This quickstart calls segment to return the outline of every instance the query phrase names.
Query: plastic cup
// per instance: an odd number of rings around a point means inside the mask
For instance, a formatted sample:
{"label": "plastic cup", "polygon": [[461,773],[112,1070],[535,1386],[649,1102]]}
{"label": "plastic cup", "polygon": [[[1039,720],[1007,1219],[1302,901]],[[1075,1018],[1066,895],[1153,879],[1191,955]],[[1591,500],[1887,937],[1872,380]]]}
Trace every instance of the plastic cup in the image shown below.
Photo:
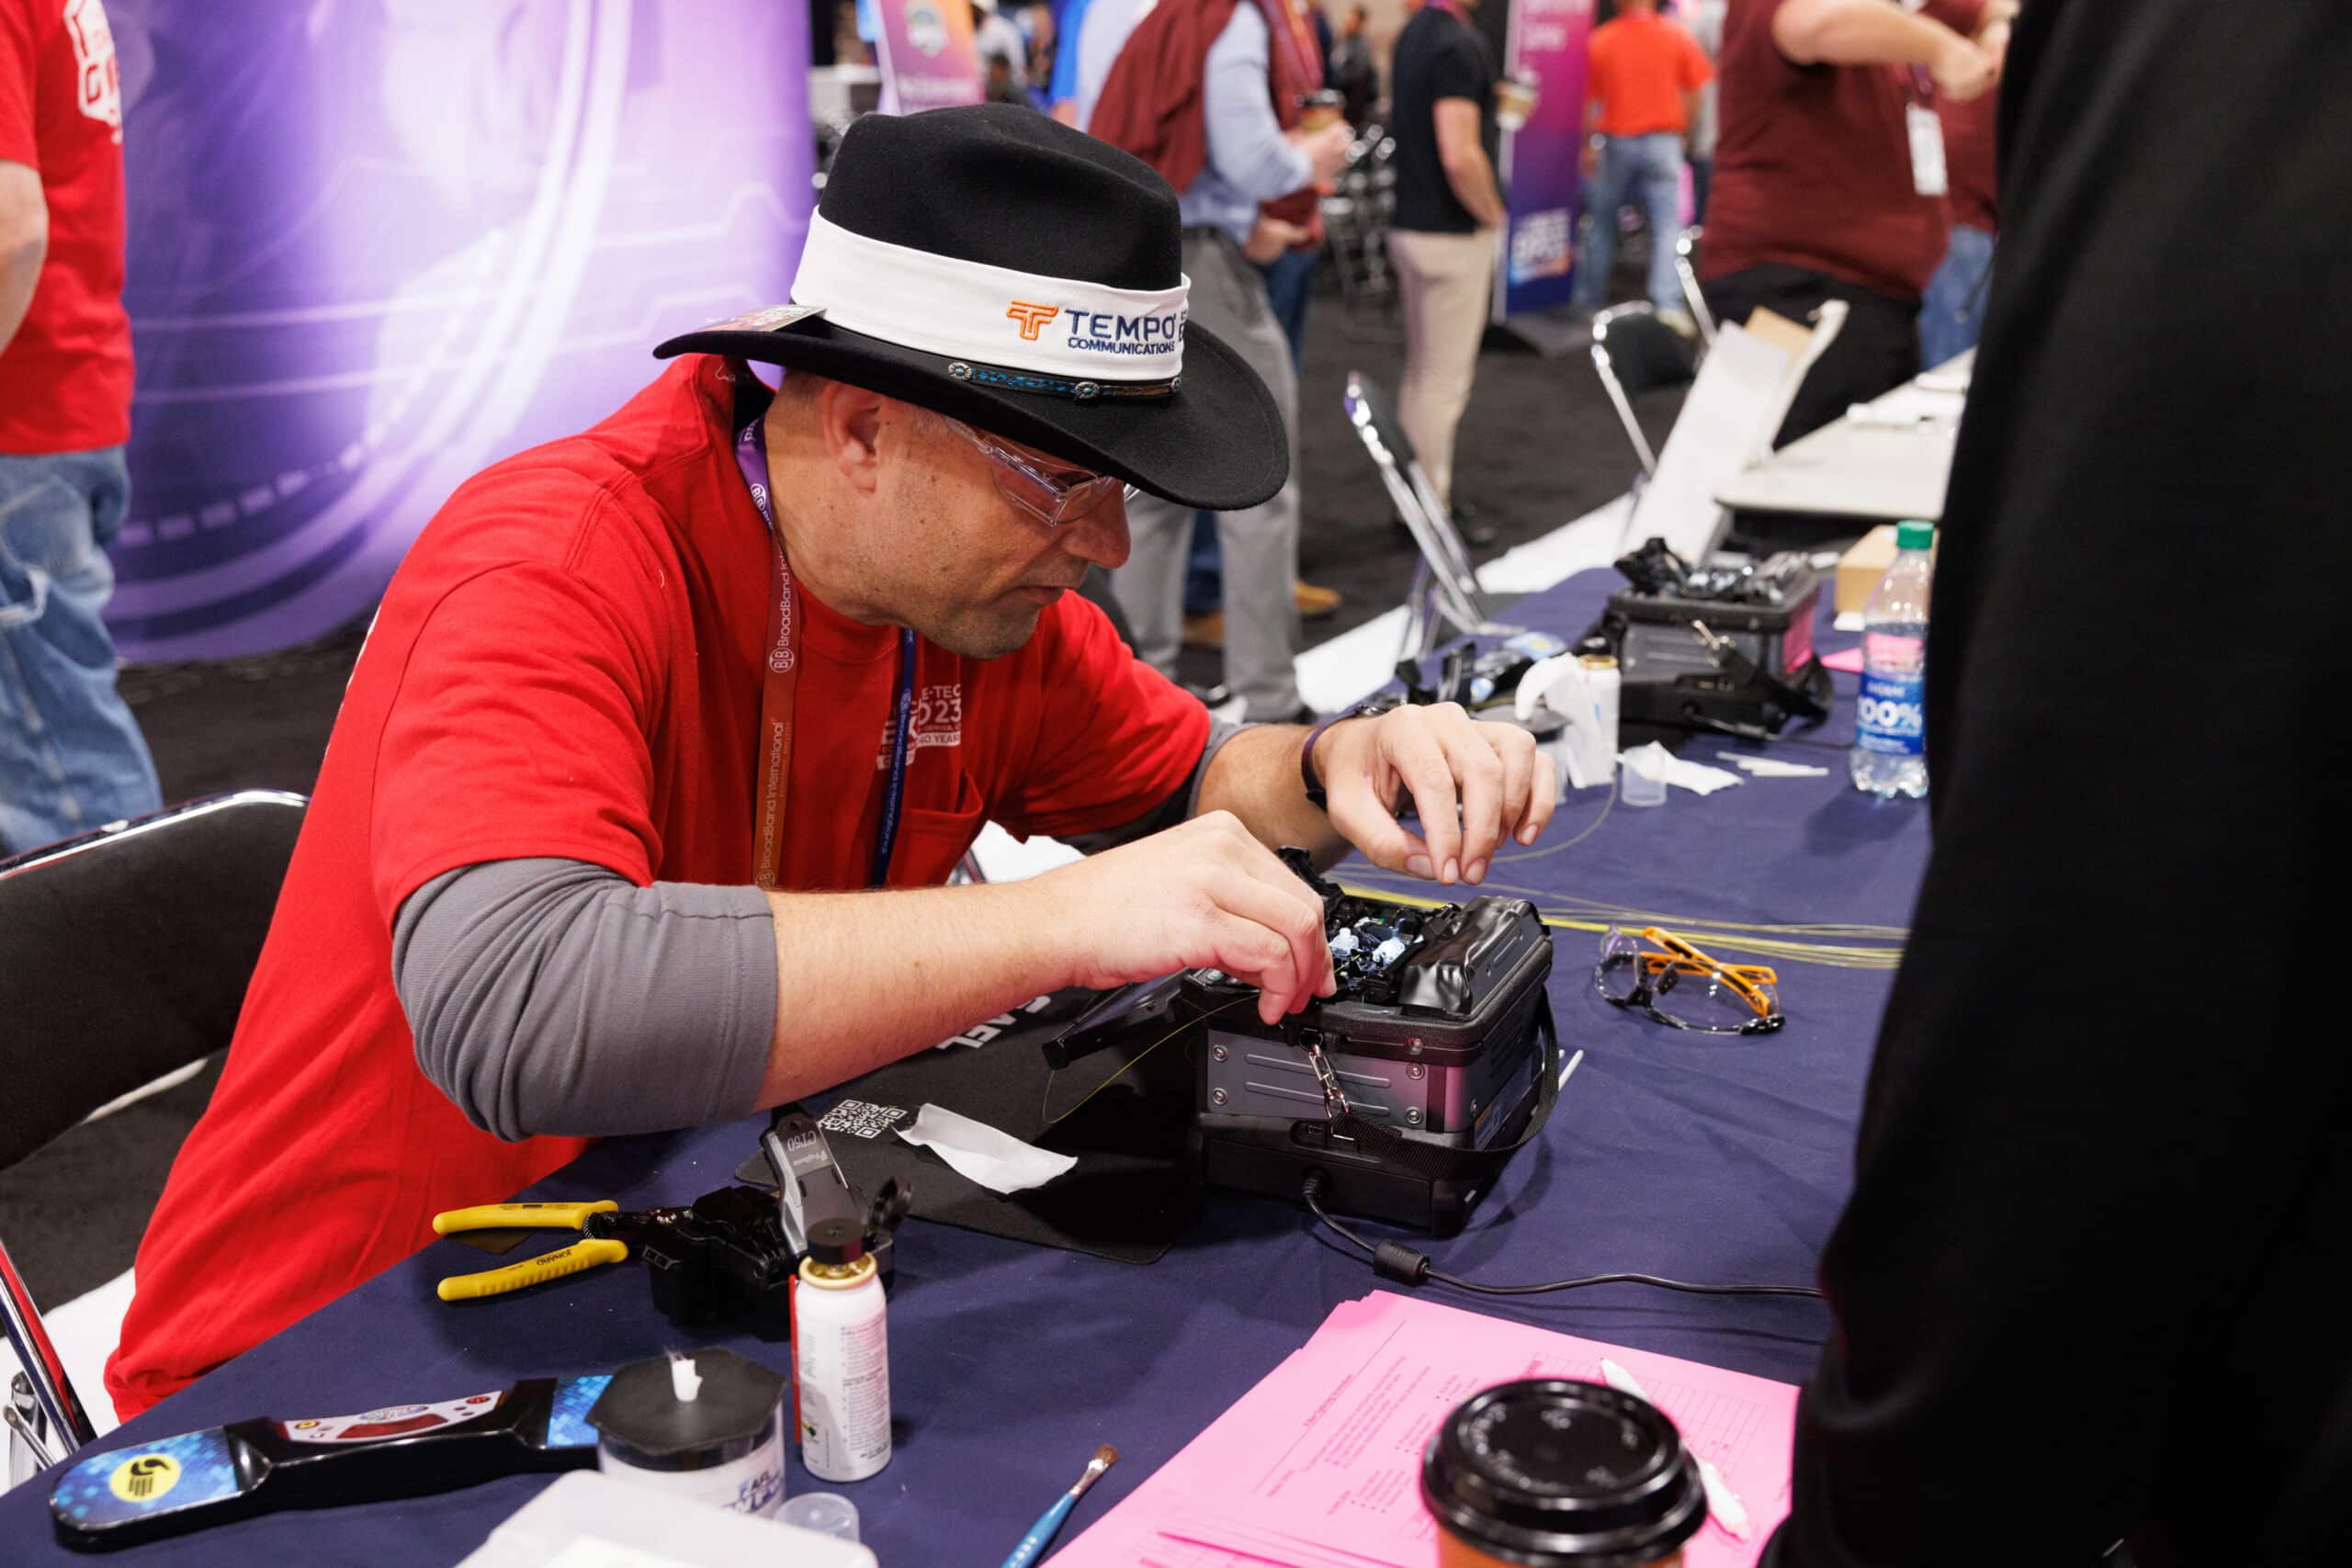
{"label": "plastic cup", "polygon": [[1621,762],[1619,803],[1626,807],[1645,807],[1661,806],[1666,802],[1668,786],[1664,778],[1654,778],[1642,772],[1630,762]]}
{"label": "plastic cup", "polygon": [[1521,128],[1532,116],[1540,96],[1532,82],[1506,77],[1495,83],[1497,121],[1502,129],[1515,130]]}
{"label": "plastic cup", "polygon": [[844,1496],[828,1492],[814,1492],[792,1496],[786,1501],[778,1517],[783,1523],[814,1533],[854,1543],[859,1540],[859,1515],[856,1506]]}
{"label": "plastic cup", "polygon": [[1683,1545],[1705,1524],[1708,1507],[1698,1467],[1670,1421],[1647,1402],[1601,1385],[1567,1380],[1525,1380],[1486,1390],[1456,1407],[1429,1442],[1421,1471],[1421,1498],[1438,1527],[1439,1568],[1673,1568],[1683,1562]]}
{"label": "plastic cup", "polygon": [[1301,128],[1309,130],[1318,130],[1341,122],[1345,97],[1337,91],[1326,89],[1302,96],[1300,100],[1302,107]]}

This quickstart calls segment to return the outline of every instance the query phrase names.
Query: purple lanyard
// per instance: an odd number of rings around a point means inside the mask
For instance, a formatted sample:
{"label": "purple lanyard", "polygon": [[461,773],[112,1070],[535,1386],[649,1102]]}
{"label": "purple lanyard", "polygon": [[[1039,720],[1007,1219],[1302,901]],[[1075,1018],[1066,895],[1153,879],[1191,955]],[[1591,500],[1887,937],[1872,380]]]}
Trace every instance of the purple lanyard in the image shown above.
{"label": "purple lanyard", "polygon": [[[739,400],[736,453],[750,495],[770,534],[775,552],[775,588],[778,604],[770,623],[775,633],[767,662],[770,691],[781,676],[797,677],[797,650],[791,647],[793,580],[771,501],[762,410],[746,412]],[[885,886],[901,816],[909,756],[916,636],[910,628],[900,629],[888,777],[868,885],[876,889]],[[778,779],[762,790],[770,798],[786,782]],[[756,387],[757,381],[739,366],[737,375]],[[772,863],[780,866],[780,851]]]}

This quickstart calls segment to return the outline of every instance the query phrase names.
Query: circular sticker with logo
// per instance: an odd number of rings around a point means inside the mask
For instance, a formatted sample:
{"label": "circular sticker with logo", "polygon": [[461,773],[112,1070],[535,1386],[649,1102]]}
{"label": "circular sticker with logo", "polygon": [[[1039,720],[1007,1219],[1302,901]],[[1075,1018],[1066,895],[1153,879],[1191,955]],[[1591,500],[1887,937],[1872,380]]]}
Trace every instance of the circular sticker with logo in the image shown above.
{"label": "circular sticker with logo", "polygon": [[128,1459],[111,1472],[109,1489],[118,1499],[130,1503],[149,1503],[161,1498],[174,1488],[181,1474],[181,1465],[168,1454],[144,1453]]}

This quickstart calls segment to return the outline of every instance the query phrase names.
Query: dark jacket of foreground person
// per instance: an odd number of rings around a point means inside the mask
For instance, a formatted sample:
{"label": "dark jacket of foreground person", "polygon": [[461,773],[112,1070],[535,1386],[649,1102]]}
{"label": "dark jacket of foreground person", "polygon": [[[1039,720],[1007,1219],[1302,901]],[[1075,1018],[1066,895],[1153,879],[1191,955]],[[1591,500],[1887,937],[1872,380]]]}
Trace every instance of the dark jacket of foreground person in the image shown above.
{"label": "dark jacket of foreground person", "polygon": [[1800,1406],[1793,1514],[1768,1561],[1783,1568],[2092,1565],[2121,1537],[2139,1568],[2352,1562],[2352,997],[2345,964],[2348,784],[2342,722],[2352,681],[2352,34],[2342,7],[2300,0],[2026,0],[2003,89],[2002,249],[1950,496],[1933,604],[1927,710],[1936,844],[1868,1088],[1853,1195],[1822,1265],[1838,1326]]}

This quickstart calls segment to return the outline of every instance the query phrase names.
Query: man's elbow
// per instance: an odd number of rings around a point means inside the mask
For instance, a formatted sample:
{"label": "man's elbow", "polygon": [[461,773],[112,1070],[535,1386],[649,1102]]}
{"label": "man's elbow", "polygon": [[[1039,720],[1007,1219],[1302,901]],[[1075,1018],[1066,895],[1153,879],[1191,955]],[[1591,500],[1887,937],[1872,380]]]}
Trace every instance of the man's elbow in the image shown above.
{"label": "man's elbow", "polygon": [[1829,62],[1838,30],[1846,15],[1856,5],[1883,5],[1886,0],[1781,0],[1771,18],[1771,37],[1777,51],[1792,64],[1810,65]]}
{"label": "man's elbow", "polygon": [[46,209],[28,214],[13,214],[0,221],[0,276],[37,276],[46,258],[48,233]]}
{"label": "man's elbow", "polygon": [[419,1070],[472,1126],[508,1143],[518,1143],[548,1131],[545,1109],[533,1104],[526,1089],[537,1077],[521,1064],[526,1046],[518,1029],[511,1032],[495,1028],[470,1031],[428,1019],[412,1025]]}

